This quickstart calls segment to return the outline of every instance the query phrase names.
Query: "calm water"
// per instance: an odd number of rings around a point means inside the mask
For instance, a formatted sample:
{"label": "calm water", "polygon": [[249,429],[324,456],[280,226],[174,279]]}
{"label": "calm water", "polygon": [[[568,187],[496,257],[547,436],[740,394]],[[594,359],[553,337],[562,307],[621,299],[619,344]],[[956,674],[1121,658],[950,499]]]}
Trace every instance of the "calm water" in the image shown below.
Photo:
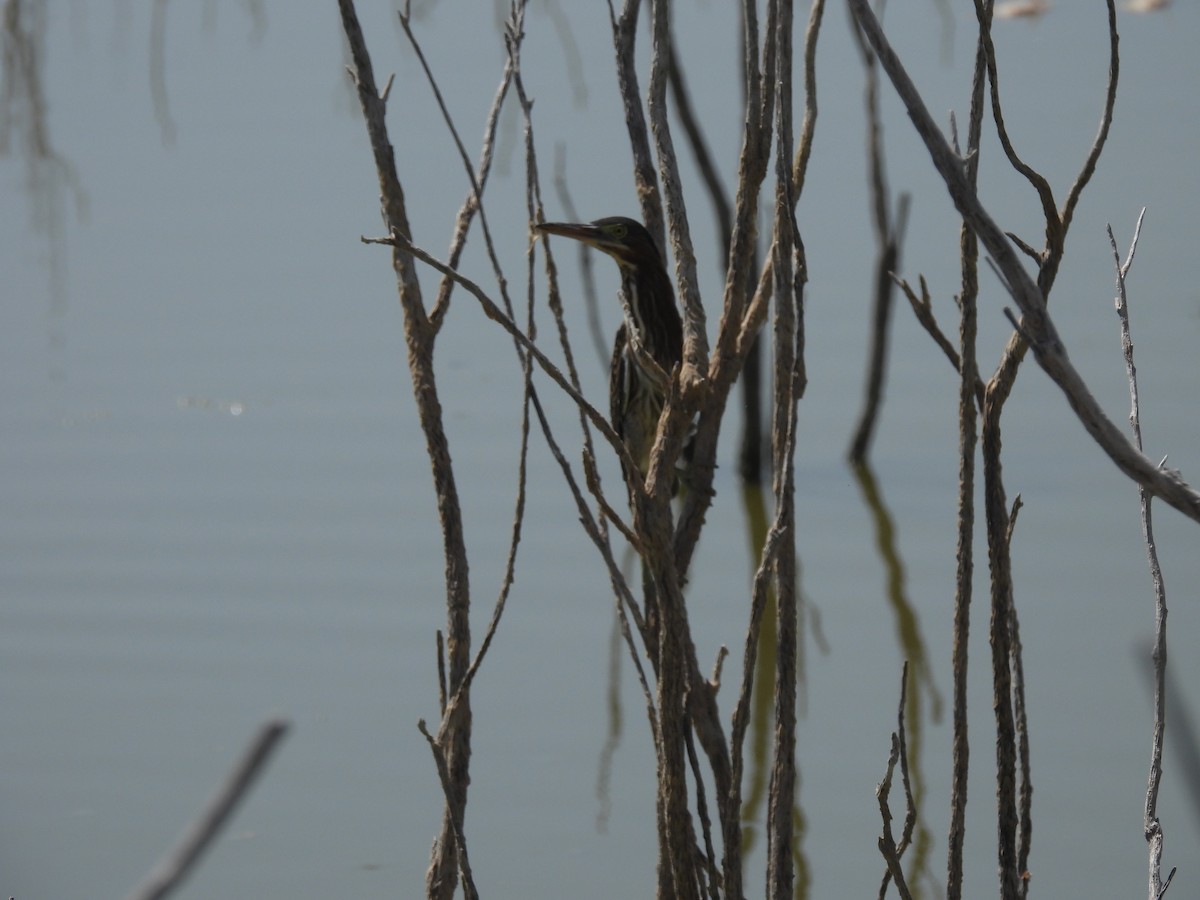
{"label": "calm water", "polygon": [[[0,164],[0,266],[3,272],[0,403],[0,891],[24,899],[123,896],[183,829],[262,720],[282,714],[295,725],[270,770],[182,894],[188,897],[416,897],[441,809],[433,763],[415,722],[436,717],[434,631],[442,626],[440,546],[426,460],[409,387],[399,310],[386,254],[357,240],[379,232],[376,189],[363,128],[341,73],[340,34],[332,7],[300,19],[290,4],[263,4],[262,22],[227,6],[169,7],[164,44],[170,144],[148,78],[152,25],[140,6],[49,4],[42,71],[50,137],[85,197],[30,167],[17,142]],[[1006,487],[1025,499],[1014,542],[1034,762],[1034,890],[1042,896],[1139,896],[1146,876],[1141,814],[1149,747],[1148,685],[1138,662],[1153,622],[1134,488],[1093,448],[1049,379],[1027,364],[1005,417]],[[873,247],[863,186],[861,75],[840,4],[831,5],[820,52],[821,121],[801,217],[810,263],[808,386],[797,466],[804,586],[828,650],[809,640],[799,749],[812,897],[873,896],[881,873],[874,788],[884,769],[904,655],[872,520],[842,456],[859,406]],[[528,512],[515,593],[477,687],[472,793],[467,826],[476,880],[490,897],[645,896],[653,882],[653,757],[628,661],[622,666],[623,730],[607,795],[595,789],[606,736],[612,606],[606,579],[540,438],[534,439]],[[1200,482],[1200,292],[1193,272],[1199,103],[1193,90],[1200,12],[1182,3],[1158,16],[1122,15],[1122,88],[1110,146],[1079,210],[1052,304],[1072,356],[1114,418],[1127,413],[1105,222],[1125,249],[1140,207],[1150,207],[1130,285],[1148,450]],[[941,882],[948,803],[948,704],[955,480],[955,376],[906,309],[897,309],[886,406],[873,456],[931,677],[920,689],[919,767],[932,873]],[[465,507],[479,635],[500,582],[514,499],[520,374],[509,343],[462,294],[440,342],[438,373]],[[545,5],[532,4],[524,59],[550,212],[554,143],[564,141],[575,204],[588,217],[634,210],[603,7],[570,11],[585,79],[576,83]],[[1090,4],[1063,2],[1041,22],[998,25],[1004,95],[1015,140],[1063,194],[1095,131],[1107,61],[1102,17]],[[394,71],[392,133],[419,243],[441,253],[466,186],[412,54],[383,9],[365,19],[379,73]],[[730,436],[725,439],[715,507],[693,577],[691,614],[702,661],[742,644],[748,561]],[[467,143],[473,147],[504,60],[491,4],[428,3],[417,25]],[[957,224],[890,93],[884,92],[892,188],[915,194],[903,271],[928,275],[940,319],[953,329]],[[680,4],[681,49],[716,151],[731,172],[739,120],[725,4]],[[1200,558],[1197,526],[1160,507],[1156,523],[1169,595],[1173,676],[1200,717]],[[968,822],[968,894],[995,891],[987,608],[977,603],[972,624],[973,779]],[[965,111],[969,21],[944,45],[931,4],[890,22],[933,109]],[[525,230],[519,121],[507,115],[488,210],[515,294],[522,295]],[[1196,896],[1200,819],[1170,752],[1160,808],[1179,896]],[[1040,245],[1033,192],[998,166],[995,143],[985,146],[984,191],[1003,225]],[[988,276],[981,308],[981,367],[989,371],[1007,332],[1000,289]],[[689,194],[709,302],[719,283],[705,198]],[[604,397],[578,306],[572,320],[589,396]],[[578,456],[571,408],[550,403],[567,453]],[[485,281],[486,261],[469,254],[463,268]],[[599,265],[602,295],[615,291],[614,273]],[[575,255],[557,257],[571,285]]]}

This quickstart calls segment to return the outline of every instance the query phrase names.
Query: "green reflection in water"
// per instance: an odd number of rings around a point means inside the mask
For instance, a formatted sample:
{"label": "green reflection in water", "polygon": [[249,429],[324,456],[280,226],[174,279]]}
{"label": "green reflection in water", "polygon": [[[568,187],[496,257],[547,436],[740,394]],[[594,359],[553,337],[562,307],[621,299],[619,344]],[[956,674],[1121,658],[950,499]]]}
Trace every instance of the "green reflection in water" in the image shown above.
{"label": "green reflection in water", "polygon": [[931,707],[930,717],[935,723],[941,720],[943,700],[933,680],[924,641],[916,613],[906,594],[904,562],[900,554],[895,525],[869,464],[863,462],[850,465],[875,528],[876,546],[885,575],[885,596],[895,615],[896,633],[903,660],[907,660],[914,690],[910,690],[904,713],[909,769],[916,819],[912,840],[912,852],[907,861],[907,880],[915,895],[919,895],[918,885],[923,882],[934,883],[930,865],[932,836],[922,814],[925,785],[921,762],[923,739],[923,698],[928,698]]}

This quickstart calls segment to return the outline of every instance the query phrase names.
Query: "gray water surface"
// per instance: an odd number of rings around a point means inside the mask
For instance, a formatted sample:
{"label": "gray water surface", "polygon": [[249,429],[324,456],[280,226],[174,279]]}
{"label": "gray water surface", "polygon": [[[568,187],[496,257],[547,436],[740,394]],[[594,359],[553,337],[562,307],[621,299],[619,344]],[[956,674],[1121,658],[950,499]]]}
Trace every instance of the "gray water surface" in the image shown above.
{"label": "gray water surface", "polygon": [[[265,718],[286,716],[295,727],[264,777],[180,897],[417,897],[442,810],[434,765],[416,720],[438,718],[434,632],[444,625],[440,537],[387,250],[358,242],[379,232],[377,188],[362,122],[344,80],[337,15],[264,3],[265,32],[239,9],[169,7],[163,73],[174,140],[166,146],[148,78],[151,24],[141,7],[49,4],[42,71],[51,139],[87,198],[41,181],[17,147],[0,162],[0,367],[0,891],[19,900],[123,896],[180,833]],[[818,58],[822,111],[800,219],[808,254],[808,390],[800,408],[797,484],[803,588],[828,651],[807,639],[799,789],[813,897],[873,897],[882,873],[875,788],[885,769],[904,650],[873,523],[843,456],[860,402],[874,249],[864,189],[862,74],[839,3],[830,6]],[[1151,742],[1147,683],[1139,668],[1154,618],[1134,488],[1088,440],[1057,388],[1027,360],[1005,417],[1005,484],[1024,499],[1013,545],[1033,753],[1035,895],[1138,896],[1145,890],[1142,803]],[[653,754],[629,661],[621,666],[623,730],[606,796],[595,790],[605,741],[612,603],[606,577],[540,435],[533,438],[526,523],[514,595],[474,693],[474,752],[467,832],[476,880],[487,897],[648,897],[653,877]],[[1122,82],[1110,144],[1079,208],[1051,305],[1072,357],[1114,420],[1128,413],[1106,222],[1125,251],[1140,207],[1150,207],[1130,286],[1148,452],[1200,482],[1200,292],[1195,272],[1198,10],[1182,3],[1154,16],[1121,15]],[[905,307],[896,308],[886,402],[873,456],[929,673],[910,693],[920,705],[917,759],[933,881],[943,882],[947,812],[957,377]],[[438,377],[465,511],[478,640],[500,583],[515,496],[521,373],[510,342],[460,291],[438,346]],[[569,10],[587,97],[575,95],[563,48],[542,4],[531,4],[524,60],[550,217],[563,217],[549,185],[555,142],[564,142],[575,205],[589,218],[635,211],[603,5]],[[1062,2],[1040,21],[996,24],[1013,138],[1063,197],[1096,130],[1108,61],[1103,15],[1093,4]],[[361,9],[381,79],[393,71],[392,134],[418,243],[442,255],[467,185],[414,56],[385,9]],[[691,579],[690,614],[702,662],[731,647],[721,708],[728,711],[744,633],[748,559],[731,429],[721,447],[718,497]],[[892,188],[915,194],[903,274],[927,274],[943,328],[955,331],[957,221],[889,88],[882,91]],[[492,6],[461,1],[428,6],[414,24],[472,153],[504,61]],[[995,891],[993,752],[985,547],[980,542],[971,637],[972,775],[968,822],[968,895]],[[731,180],[739,135],[732,11],[721,4],[679,4],[680,51],[725,176]],[[1159,504],[1155,518],[1169,597],[1173,676],[1200,716],[1200,558],[1197,526]],[[971,20],[961,17],[947,51],[932,4],[889,8],[889,25],[933,108],[966,116]],[[487,209],[515,296],[523,302],[526,231],[519,120],[507,113]],[[1169,751],[1160,809],[1180,896],[1195,896],[1200,823]],[[988,138],[981,189],[1002,225],[1040,246],[1037,199]],[[711,323],[721,283],[707,203],[693,178],[688,196]],[[980,367],[989,373],[1008,332],[1001,287],[983,274]],[[568,311],[588,395],[603,405],[604,379],[577,302]],[[579,460],[575,412],[540,382],[568,457]],[[574,247],[557,248],[568,297],[578,297]],[[461,267],[492,289],[477,245]],[[602,299],[615,293],[615,271],[597,259]]]}

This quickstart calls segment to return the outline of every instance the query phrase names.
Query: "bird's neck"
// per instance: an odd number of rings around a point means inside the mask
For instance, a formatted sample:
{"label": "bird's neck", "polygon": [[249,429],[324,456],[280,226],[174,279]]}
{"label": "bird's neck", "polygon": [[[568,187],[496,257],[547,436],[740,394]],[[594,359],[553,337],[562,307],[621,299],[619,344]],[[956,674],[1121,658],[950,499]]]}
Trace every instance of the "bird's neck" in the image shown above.
{"label": "bird's neck", "polygon": [[680,316],[674,300],[673,288],[665,272],[641,273],[622,267],[621,274],[621,300],[627,329],[631,342],[635,342],[657,362],[667,372],[680,360],[682,353],[682,333]]}
{"label": "bird's neck", "polygon": [[634,272],[622,267],[621,272],[621,301],[627,328],[642,343],[646,345],[650,328],[648,324],[648,313],[649,299],[644,292],[639,290],[638,280]]}

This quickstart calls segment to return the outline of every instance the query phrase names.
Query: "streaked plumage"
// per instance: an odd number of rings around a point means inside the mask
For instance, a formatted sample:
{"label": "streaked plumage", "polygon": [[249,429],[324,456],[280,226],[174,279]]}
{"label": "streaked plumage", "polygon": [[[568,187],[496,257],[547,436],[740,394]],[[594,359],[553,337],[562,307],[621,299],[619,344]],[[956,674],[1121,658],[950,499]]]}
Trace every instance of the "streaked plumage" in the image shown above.
{"label": "streaked plumage", "polygon": [[608,217],[586,224],[544,223],[536,227],[543,232],[576,239],[611,256],[619,267],[621,279],[620,298],[625,319],[616,335],[610,371],[610,420],[644,477],[665,398],[668,377],[682,356],[682,324],[675,300],[675,294],[658,249],[648,231],[637,221],[623,217]]}

